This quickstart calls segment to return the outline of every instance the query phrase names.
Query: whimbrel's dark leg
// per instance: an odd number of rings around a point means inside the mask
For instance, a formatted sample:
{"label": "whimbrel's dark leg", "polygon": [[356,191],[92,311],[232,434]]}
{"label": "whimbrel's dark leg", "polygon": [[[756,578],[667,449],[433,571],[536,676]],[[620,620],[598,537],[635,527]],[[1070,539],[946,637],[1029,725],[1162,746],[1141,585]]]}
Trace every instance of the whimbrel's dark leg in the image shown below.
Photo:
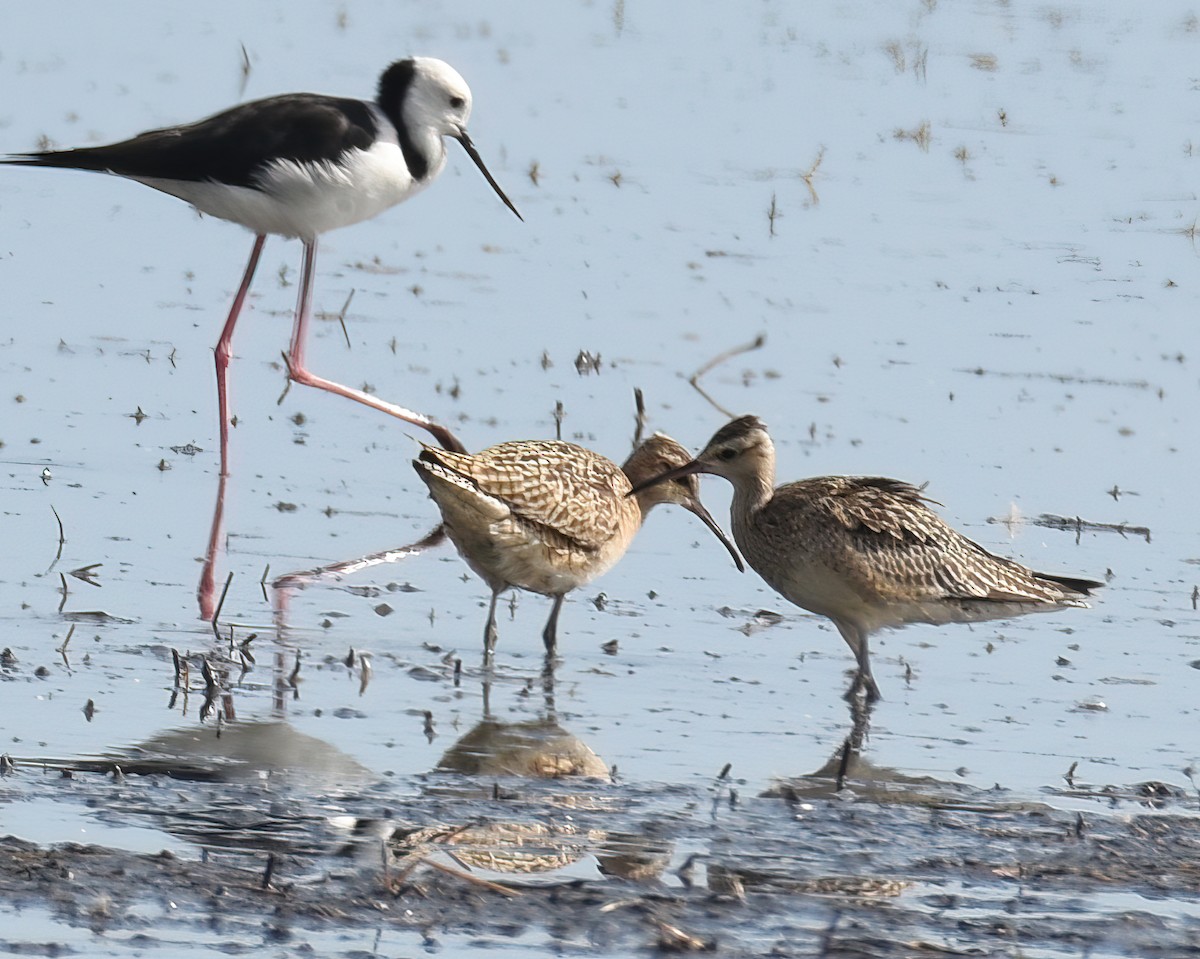
{"label": "whimbrel's dark leg", "polygon": [[875,702],[882,698],[878,687],[872,675],[869,656],[868,633],[850,624],[838,620],[834,620],[836,626],[854,654],[857,664],[856,676],[844,697],[851,700],[862,691],[868,702]]}
{"label": "whimbrel's dark leg", "polygon": [[565,596],[560,594],[554,597],[550,615],[543,632],[543,639],[547,656],[556,656],[557,644],[557,638],[556,634],[559,615]]}
{"label": "whimbrel's dark leg", "polygon": [[501,590],[493,588],[489,607],[489,611],[484,636],[485,663],[490,664],[492,660],[498,636],[498,631],[496,621],[496,611],[498,599]]}

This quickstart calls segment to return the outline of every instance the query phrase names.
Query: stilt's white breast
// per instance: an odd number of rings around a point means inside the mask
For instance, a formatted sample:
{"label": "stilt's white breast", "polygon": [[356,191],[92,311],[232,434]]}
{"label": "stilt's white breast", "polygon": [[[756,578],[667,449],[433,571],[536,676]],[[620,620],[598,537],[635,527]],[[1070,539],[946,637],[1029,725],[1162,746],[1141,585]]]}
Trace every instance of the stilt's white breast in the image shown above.
{"label": "stilt's white breast", "polygon": [[409,171],[391,123],[379,113],[379,136],[367,150],[351,150],[336,161],[304,162],[280,159],[267,164],[259,175],[257,187],[235,186],[214,181],[186,181],[136,177],[141,183],[190,202],[199,212],[243,225],[255,233],[311,239],[324,232],[370,219],[421,191],[441,172],[447,162],[443,146],[425,177],[416,181]]}

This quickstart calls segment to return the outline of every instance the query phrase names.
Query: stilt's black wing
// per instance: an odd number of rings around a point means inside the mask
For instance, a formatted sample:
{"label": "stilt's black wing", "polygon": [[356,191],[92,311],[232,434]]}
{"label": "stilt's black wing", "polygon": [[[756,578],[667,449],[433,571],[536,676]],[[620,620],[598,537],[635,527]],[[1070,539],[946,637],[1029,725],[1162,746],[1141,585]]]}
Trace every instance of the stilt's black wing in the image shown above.
{"label": "stilt's black wing", "polygon": [[256,186],[256,175],[273,160],[284,159],[302,162],[334,161],[352,149],[368,149],[377,134],[377,122],[368,104],[358,100],[311,94],[288,94],[240,105],[191,124],[149,131],[127,140],[98,147],[15,155],[1,162],[107,172],[129,177],[192,181],[210,180],[237,186]]}

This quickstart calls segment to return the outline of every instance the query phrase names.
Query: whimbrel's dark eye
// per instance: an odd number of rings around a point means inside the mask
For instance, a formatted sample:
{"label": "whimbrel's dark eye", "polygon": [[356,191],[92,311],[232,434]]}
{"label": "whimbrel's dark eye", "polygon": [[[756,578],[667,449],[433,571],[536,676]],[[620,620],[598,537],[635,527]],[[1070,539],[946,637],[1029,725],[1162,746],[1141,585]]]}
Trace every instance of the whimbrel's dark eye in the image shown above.
{"label": "whimbrel's dark eye", "polygon": [[717,455],[719,460],[728,461],[736,457],[737,454],[737,450],[733,448],[723,448]]}
{"label": "whimbrel's dark eye", "polygon": [[450,97],[450,106],[455,109],[461,109],[465,104],[465,99],[458,96]]}

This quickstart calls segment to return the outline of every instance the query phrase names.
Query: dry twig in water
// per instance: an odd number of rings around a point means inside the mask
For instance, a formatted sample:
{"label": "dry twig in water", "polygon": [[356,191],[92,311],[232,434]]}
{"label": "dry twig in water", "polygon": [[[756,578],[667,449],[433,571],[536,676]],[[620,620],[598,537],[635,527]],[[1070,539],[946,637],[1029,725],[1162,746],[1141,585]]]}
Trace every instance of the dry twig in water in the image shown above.
{"label": "dry twig in water", "polygon": [[[813,184],[813,180],[822,162],[825,151],[825,147],[821,146],[812,164],[807,172],[801,174],[800,177],[805,184],[809,192],[811,204],[814,206],[819,204],[820,200]],[[774,209],[774,197],[772,203],[772,209]],[[772,230],[774,225],[772,220]]]}
{"label": "dry twig in water", "polygon": [[219,642],[221,638],[219,631],[218,621],[233,577],[233,572],[230,571],[225,582],[219,601],[210,624],[215,636]]}
{"label": "dry twig in water", "polygon": [[632,446],[635,449],[641,445],[647,418],[645,409],[643,391],[639,388],[635,387],[634,391],[635,407],[635,431]]}
{"label": "dry twig in water", "polygon": [[1039,526],[1068,531],[1075,531],[1077,544],[1083,531],[1113,531],[1124,537],[1129,534],[1144,538],[1147,543],[1151,543],[1151,530],[1144,526],[1134,526],[1123,523],[1114,523],[1087,521],[1079,517],[1066,517],[1044,513],[1032,522]]}
{"label": "dry twig in water", "polygon": [[717,366],[736,356],[761,348],[765,343],[765,334],[760,334],[754,341],[730,349],[719,354],[698,369],[689,379],[690,385],[707,401],[716,409],[725,416],[732,419],[736,414],[730,412],[714,400],[700,385],[699,380]]}

